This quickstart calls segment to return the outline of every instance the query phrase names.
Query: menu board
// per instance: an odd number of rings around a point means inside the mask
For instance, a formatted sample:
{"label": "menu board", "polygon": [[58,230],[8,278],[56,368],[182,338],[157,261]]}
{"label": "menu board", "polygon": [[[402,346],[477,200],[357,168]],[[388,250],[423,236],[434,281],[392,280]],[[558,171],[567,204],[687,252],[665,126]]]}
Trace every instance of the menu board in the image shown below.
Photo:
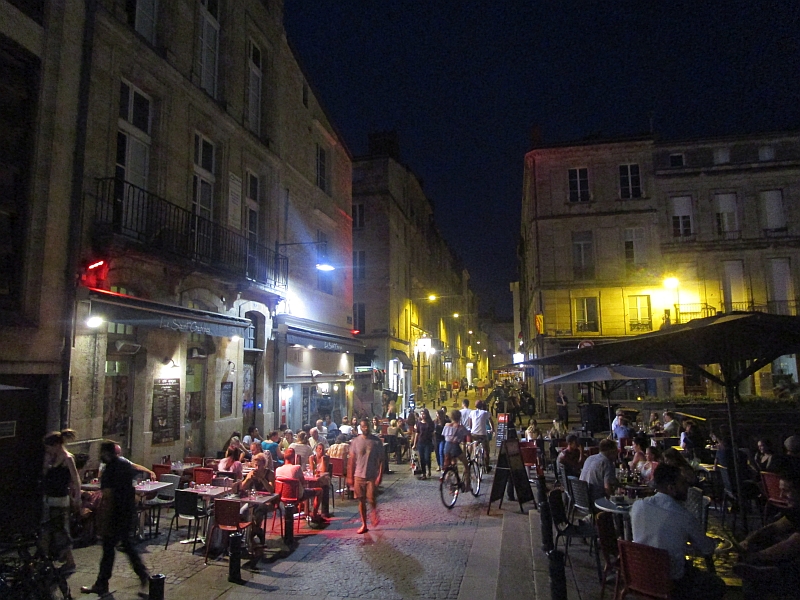
{"label": "menu board", "polygon": [[519,449],[519,441],[515,439],[504,441],[498,455],[493,484],[490,493],[488,515],[493,501],[500,500],[499,508],[502,508],[503,493],[507,490],[509,500],[515,500],[512,490],[516,492],[516,499],[519,503],[521,512],[524,513],[523,504],[534,500],[534,496]]}
{"label": "menu board", "polygon": [[508,429],[509,413],[500,413],[497,415],[498,421],[497,426],[496,445],[498,448],[502,446],[502,444],[507,438],[508,433]]}
{"label": "menu board", "polygon": [[152,444],[173,443],[180,438],[180,379],[176,378],[154,379],[152,413]]}
{"label": "menu board", "polygon": [[221,382],[220,407],[220,416],[222,417],[232,415],[233,395],[233,382]]}

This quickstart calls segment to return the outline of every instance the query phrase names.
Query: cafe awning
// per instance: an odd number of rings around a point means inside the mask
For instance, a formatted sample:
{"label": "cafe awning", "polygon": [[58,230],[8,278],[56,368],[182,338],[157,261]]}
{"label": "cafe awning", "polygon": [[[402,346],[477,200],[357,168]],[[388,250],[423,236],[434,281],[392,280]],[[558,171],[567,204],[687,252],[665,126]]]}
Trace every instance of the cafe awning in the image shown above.
{"label": "cafe awning", "polygon": [[413,370],[413,364],[411,360],[405,352],[401,350],[396,349],[392,349],[392,355],[393,359],[398,359],[401,363],[405,369]]}
{"label": "cafe awning", "polygon": [[155,329],[164,329],[186,333],[197,333],[220,337],[243,336],[252,323],[249,319],[237,317],[174,305],[161,303],[98,289],[90,289],[88,297],[90,304],[90,316],[100,316],[107,321],[131,326]]}
{"label": "cafe awning", "polygon": [[333,352],[348,352],[356,354],[364,352],[364,345],[360,342],[354,339],[327,333],[319,332],[314,332],[289,326],[287,333],[287,343],[290,345],[299,345],[316,349]]}

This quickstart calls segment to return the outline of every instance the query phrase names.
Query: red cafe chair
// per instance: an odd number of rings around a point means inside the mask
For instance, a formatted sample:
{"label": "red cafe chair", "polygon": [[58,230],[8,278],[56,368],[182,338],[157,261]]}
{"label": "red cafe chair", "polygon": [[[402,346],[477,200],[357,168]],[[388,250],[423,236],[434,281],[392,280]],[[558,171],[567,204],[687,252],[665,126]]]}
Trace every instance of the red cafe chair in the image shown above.
{"label": "red cafe chair", "polygon": [[623,600],[628,593],[633,593],[639,596],[655,600],[669,600],[673,584],[670,578],[670,562],[668,552],[665,550],[620,539],[618,543],[620,568],[622,586],[615,600]]}
{"label": "red cafe chair", "polygon": [[197,484],[203,485],[207,484],[211,485],[214,477],[214,469],[198,467],[193,469],[193,481]]}

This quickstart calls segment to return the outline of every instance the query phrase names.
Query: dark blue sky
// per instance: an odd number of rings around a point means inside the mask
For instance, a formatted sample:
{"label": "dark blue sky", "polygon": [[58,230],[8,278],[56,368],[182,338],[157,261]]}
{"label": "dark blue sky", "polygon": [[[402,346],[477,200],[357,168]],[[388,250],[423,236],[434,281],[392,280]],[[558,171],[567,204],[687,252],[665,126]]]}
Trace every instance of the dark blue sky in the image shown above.
{"label": "dark blue sky", "polygon": [[796,0],[659,1],[451,0],[284,0],[287,34],[314,88],[354,156],[365,154],[370,131],[395,129],[399,132],[402,160],[424,181],[426,193],[434,203],[437,222],[448,244],[467,266],[484,310],[494,307],[499,317],[512,315],[508,283],[516,278],[523,157],[530,146],[532,127],[539,126],[543,143],[578,140],[588,135],[617,136],[648,133],[651,121],[658,137],[674,138],[800,128],[800,2]]}

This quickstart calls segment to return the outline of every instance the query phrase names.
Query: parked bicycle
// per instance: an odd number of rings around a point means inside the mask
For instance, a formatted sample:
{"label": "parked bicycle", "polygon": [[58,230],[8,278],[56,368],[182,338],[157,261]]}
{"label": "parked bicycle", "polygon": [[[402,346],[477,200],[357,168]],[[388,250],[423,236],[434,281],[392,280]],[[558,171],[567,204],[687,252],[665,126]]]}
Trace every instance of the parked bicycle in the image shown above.
{"label": "parked bicycle", "polygon": [[34,535],[26,538],[16,538],[7,543],[0,543],[0,597],[4,600],[72,600],[67,578],[58,569],[51,558],[45,555],[38,547],[38,540]]}
{"label": "parked bicycle", "polygon": [[[458,471],[458,462],[451,459],[446,459],[446,464],[440,480],[440,494],[442,502],[446,508],[451,509],[455,506],[460,493],[466,491],[465,483]],[[478,442],[471,442],[466,444],[467,448],[467,467],[470,473],[470,491],[476,498],[480,494],[482,471],[481,464],[483,452],[482,445]]]}

